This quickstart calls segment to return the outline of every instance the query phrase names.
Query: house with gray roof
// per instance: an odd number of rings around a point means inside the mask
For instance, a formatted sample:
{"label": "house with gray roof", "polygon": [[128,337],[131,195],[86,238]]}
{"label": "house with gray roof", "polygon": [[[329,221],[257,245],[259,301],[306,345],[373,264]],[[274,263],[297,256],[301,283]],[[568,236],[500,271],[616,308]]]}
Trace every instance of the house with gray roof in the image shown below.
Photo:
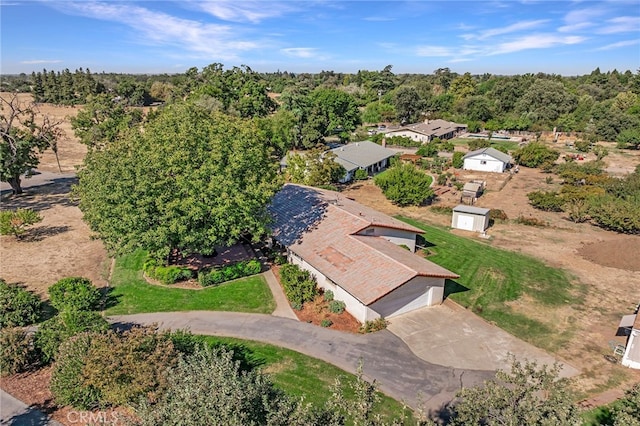
{"label": "house with gray roof", "polygon": [[445,140],[453,138],[462,132],[466,132],[467,125],[448,121],[440,119],[434,120],[427,120],[423,122],[406,125],[399,128],[387,131],[385,134],[389,136],[398,136],[407,137],[413,140],[427,143],[436,138]]}
{"label": "house with gray roof", "polygon": [[472,170],[488,172],[496,172],[501,173],[508,169],[512,161],[511,156],[495,149],[490,147],[468,152],[463,158],[463,169],[468,170]]}
{"label": "house with gray roof", "polygon": [[272,234],[274,242],[286,248],[289,262],[297,265],[314,276],[319,287],[333,292],[335,299],[345,302],[347,311],[359,321],[364,322],[382,317],[388,318],[423,307],[441,303],[443,299],[445,280],[458,278],[458,275],[415,254],[416,237],[424,231],[351,200],[336,192],[287,183],[274,197],[269,208],[273,219]]}
{"label": "house with gray roof", "polygon": [[370,175],[377,173],[385,169],[389,164],[389,158],[395,156],[396,152],[387,148],[370,141],[360,141],[351,143],[329,150],[334,153],[336,157],[336,161],[345,168],[346,172],[344,177],[340,182],[344,183],[353,179],[355,172],[359,169],[364,170]]}

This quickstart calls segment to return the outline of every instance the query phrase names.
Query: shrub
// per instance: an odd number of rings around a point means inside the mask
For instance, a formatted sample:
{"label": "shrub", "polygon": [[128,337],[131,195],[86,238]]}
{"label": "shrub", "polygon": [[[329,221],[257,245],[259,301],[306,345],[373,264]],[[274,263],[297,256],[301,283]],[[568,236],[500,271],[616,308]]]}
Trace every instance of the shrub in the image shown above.
{"label": "shrub", "polygon": [[432,142],[430,143],[426,143],[421,145],[416,152],[416,154],[425,157],[436,157],[438,153],[438,145]]}
{"label": "shrub", "polygon": [[536,191],[527,194],[531,205],[536,208],[544,211],[561,212],[564,202],[561,196],[556,192],[546,192]]}
{"label": "shrub", "polygon": [[334,295],[333,291],[329,290],[325,290],[323,295],[323,299],[328,302],[330,302],[334,300]]}
{"label": "shrub", "polygon": [[575,145],[576,149],[581,152],[589,152],[591,148],[591,142],[587,140],[576,140]]}
{"label": "shrub", "polygon": [[329,311],[336,314],[342,314],[344,311],[346,306],[344,302],[342,301],[337,300],[333,300],[329,303],[328,307]]}
{"label": "shrub", "polygon": [[388,322],[385,318],[378,318],[371,321],[367,321],[360,327],[359,332],[364,334],[379,331],[387,328]]}
{"label": "shrub", "polygon": [[325,327],[329,327],[334,323],[331,320],[327,319],[323,319],[320,324],[321,326],[327,328]]}
{"label": "shrub", "polygon": [[441,185],[445,185],[447,183],[448,177],[447,175],[443,173],[444,174],[439,174],[437,178],[437,184],[443,186]]}
{"label": "shrub", "polygon": [[461,169],[464,165],[464,161],[463,156],[464,158],[464,153],[457,151],[453,153],[452,160],[452,167],[453,167],[457,169]]}
{"label": "shrub", "polygon": [[557,160],[560,154],[559,152],[551,149],[541,143],[536,142],[532,142],[514,151],[513,158],[516,163],[528,167],[535,168],[547,162],[553,163],[556,159]]}
{"label": "shrub", "polygon": [[[83,333],[69,340],[62,345],[52,373],[51,389],[58,402],[83,409],[106,406],[118,406],[130,403],[142,397],[156,398],[165,387],[164,372],[177,362],[178,354],[174,347],[169,333],[157,333],[153,327],[136,327],[122,334],[112,331],[105,333]],[[112,368],[117,364],[117,369]]]}
{"label": "shrub", "polygon": [[357,180],[365,180],[368,178],[368,174],[366,171],[366,170],[361,169],[357,169],[354,174],[354,179]]}
{"label": "shrub", "polygon": [[231,280],[247,276],[258,274],[261,270],[262,266],[258,260],[252,259],[253,260],[240,262],[230,265],[208,271],[204,270],[198,273],[198,281],[201,286],[205,287],[219,284]]}
{"label": "shrub", "polygon": [[39,222],[43,220],[39,213],[30,209],[18,209],[14,211],[5,210],[0,212],[0,235],[13,235],[17,238],[21,238],[26,231],[26,227]]}
{"label": "shrub", "polygon": [[41,309],[41,301],[39,297],[18,284],[8,284],[2,279],[0,279],[0,328],[9,327],[30,325],[38,321]]}
{"label": "shrub", "polygon": [[522,224],[524,225],[540,227],[544,227],[548,226],[548,222],[532,217],[526,217],[522,215],[521,215],[516,219],[516,223]]}
{"label": "shrub", "polygon": [[33,334],[25,332],[24,330],[17,328],[5,328],[0,331],[0,375],[5,376],[5,375],[14,374],[26,371],[33,365],[36,360],[33,343]]}
{"label": "shrub", "polygon": [[490,220],[494,220],[494,221],[498,220],[503,221],[509,220],[507,215],[503,210],[499,209],[491,209],[489,213],[489,216]]}
{"label": "shrub", "polygon": [[435,213],[447,215],[451,215],[453,210],[452,207],[444,206],[433,206],[429,208],[431,209],[430,210]]}
{"label": "shrub", "polygon": [[72,310],[61,312],[56,316],[42,323],[35,335],[35,346],[41,354],[41,361],[46,364],[55,359],[59,348],[62,343],[71,337],[85,331],[105,331],[109,329],[109,324],[99,313],[91,311],[81,311]]}
{"label": "shrub", "polygon": [[551,176],[547,176],[545,179],[545,183],[550,184],[554,183],[553,182],[553,177]]}
{"label": "shrub", "polygon": [[149,256],[145,261],[143,265],[143,270],[146,275],[151,278],[159,281],[164,284],[173,284],[177,282],[187,280],[193,278],[193,273],[189,268],[176,266],[177,265],[166,266],[162,265],[156,258]]}
{"label": "shrub", "polygon": [[48,290],[51,305],[59,311],[72,310],[93,310],[97,308],[100,300],[100,293],[98,289],[94,287],[89,279],[80,277],[68,277],[60,280],[50,287]]}
{"label": "shrub", "polygon": [[297,265],[287,264],[282,266],[280,273],[283,286],[288,299],[294,307],[299,305],[301,309],[304,302],[313,301],[313,300],[317,294],[317,288],[315,280],[308,271],[302,270]]}
{"label": "shrub", "polygon": [[432,181],[432,178],[411,164],[397,164],[381,174],[375,177],[374,181],[377,186],[381,188],[386,198],[399,206],[420,205],[427,199],[433,196],[433,190],[429,187]]}

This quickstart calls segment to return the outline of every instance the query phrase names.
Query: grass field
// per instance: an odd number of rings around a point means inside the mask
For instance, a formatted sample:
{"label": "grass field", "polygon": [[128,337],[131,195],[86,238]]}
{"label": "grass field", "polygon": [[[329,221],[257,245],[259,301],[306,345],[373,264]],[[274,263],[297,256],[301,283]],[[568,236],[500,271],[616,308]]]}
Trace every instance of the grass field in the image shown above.
{"label": "grass field", "polygon": [[256,313],[271,313],[275,308],[275,302],[269,289],[263,277],[258,275],[232,281],[219,286],[200,289],[184,289],[152,285],[146,282],[142,275],[142,265],[147,253],[141,250],[135,253],[117,258],[111,281],[112,289],[110,293],[106,311],[107,315],[130,314],[148,312],[188,311],[193,310],[230,311]]}
{"label": "grass field", "polygon": [[[328,363],[291,350],[259,342],[228,338],[205,336],[200,336],[204,341],[211,344],[222,344],[227,345],[236,352],[241,352],[244,358],[248,358],[252,364],[258,366],[270,376],[275,385],[290,395],[304,397],[305,402],[317,407],[321,406],[331,397],[331,387],[335,382],[336,377],[340,377],[345,390],[346,399],[354,398],[349,385],[355,382],[356,377]],[[380,399],[374,411],[387,418],[399,418],[404,406],[399,402],[378,392]]]}
{"label": "grass field", "polygon": [[427,242],[428,259],[460,275],[459,279],[455,281],[448,280],[445,287],[445,296],[468,308],[507,331],[539,347],[552,351],[567,341],[570,336],[567,331],[559,333],[553,324],[529,317],[510,308],[507,303],[526,297],[527,303],[543,307],[553,308],[580,303],[582,287],[574,284],[572,279],[563,270],[550,267],[535,258],[517,253],[499,249],[452,234],[447,229],[430,226],[405,217],[397,218],[426,231],[423,235]]}

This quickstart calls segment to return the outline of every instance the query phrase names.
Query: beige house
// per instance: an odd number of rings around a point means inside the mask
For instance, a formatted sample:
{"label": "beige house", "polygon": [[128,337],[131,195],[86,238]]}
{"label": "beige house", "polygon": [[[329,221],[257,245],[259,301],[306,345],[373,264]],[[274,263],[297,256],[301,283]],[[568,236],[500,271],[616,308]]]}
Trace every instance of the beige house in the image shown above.
{"label": "beige house", "polygon": [[385,134],[389,136],[401,136],[425,143],[429,142],[436,138],[445,139],[449,139],[453,138],[462,132],[466,132],[467,125],[447,121],[440,119],[434,120],[427,120],[423,122],[411,124],[395,129],[387,131]]}
{"label": "beige house", "polygon": [[416,239],[423,231],[358,203],[335,192],[297,185],[287,184],[272,200],[270,211],[274,220],[272,228],[274,242],[286,247],[289,261],[312,273],[319,287],[333,292],[335,299],[345,302],[347,311],[362,323],[381,317],[389,318],[421,307],[439,304],[443,301],[445,280],[458,278],[459,276],[415,254]]}

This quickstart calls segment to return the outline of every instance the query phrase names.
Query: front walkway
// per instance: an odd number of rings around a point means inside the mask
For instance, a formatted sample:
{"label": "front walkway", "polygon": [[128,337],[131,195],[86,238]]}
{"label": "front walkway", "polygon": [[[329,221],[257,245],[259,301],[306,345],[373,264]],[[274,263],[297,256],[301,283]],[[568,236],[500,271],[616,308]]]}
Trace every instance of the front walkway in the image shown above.
{"label": "front walkway", "polygon": [[292,309],[283,291],[272,270],[270,269],[262,273],[262,275],[265,279],[270,289],[276,303],[276,308],[271,315],[296,320],[298,320],[298,318]]}
{"label": "front walkway", "polygon": [[404,401],[416,409],[421,399],[424,409],[437,410],[454,398],[455,394],[460,388],[474,386],[494,376],[494,372],[446,367],[429,363],[415,356],[402,340],[387,330],[365,335],[340,332],[293,320],[269,315],[227,312],[193,311],[189,312],[152,313],[109,317],[112,323],[125,327],[134,324],[150,325],[155,324],[164,329],[187,329],[194,334],[221,336],[258,341],[284,347],[323,360],[351,373],[355,373],[360,359],[363,359],[363,374],[370,380],[376,380],[382,392],[399,401]]}

